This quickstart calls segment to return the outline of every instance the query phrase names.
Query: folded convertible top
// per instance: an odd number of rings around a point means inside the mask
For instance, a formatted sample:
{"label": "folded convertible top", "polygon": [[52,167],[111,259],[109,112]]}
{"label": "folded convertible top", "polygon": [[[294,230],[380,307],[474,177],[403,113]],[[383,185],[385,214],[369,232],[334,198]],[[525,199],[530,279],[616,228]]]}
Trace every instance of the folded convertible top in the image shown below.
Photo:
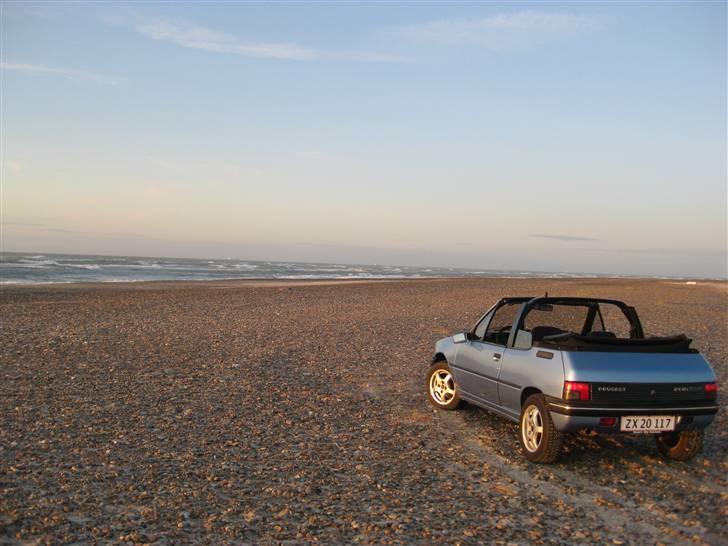
{"label": "folded convertible top", "polygon": [[683,334],[665,337],[651,337],[640,339],[614,338],[588,335],[573,335],[555,340],[545,339],[534,344],[556,348],[561,350],[584,351],[615,352],[671,353],[693,353],[698,352],[690,347],[692,340]]}

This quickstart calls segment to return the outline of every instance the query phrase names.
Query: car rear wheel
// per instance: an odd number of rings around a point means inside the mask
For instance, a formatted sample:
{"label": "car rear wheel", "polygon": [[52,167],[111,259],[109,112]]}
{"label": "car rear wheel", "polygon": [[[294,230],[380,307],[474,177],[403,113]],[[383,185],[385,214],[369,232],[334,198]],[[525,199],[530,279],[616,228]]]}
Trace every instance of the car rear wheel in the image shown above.
{"label": "car rear wheel", "polygon": [[556,429],[544,401],[543,395],[537,394],[528,397],[522,408],[520,422],[520,436],[521,451],[528,460],[538,463],[553,463],[559,458],[563,444],[563,434]]}
{"label": "car rear wheel", "polygon": [[660,434],[655,437],[658,450],[664,457],[675,460],[686,461],[690,459],[702,450],[703,436],[703,431],[699,430],[689,430],[687,431]]}
{"label": "car rear wheel", "polygon": [[452,410],[456,409],[460,406],[461,402],[453,376],[448,366],[446,361],[440,361],[432,365],[427,376],[427,386],[428,398],[431,404],[440,409],[448,410]]}

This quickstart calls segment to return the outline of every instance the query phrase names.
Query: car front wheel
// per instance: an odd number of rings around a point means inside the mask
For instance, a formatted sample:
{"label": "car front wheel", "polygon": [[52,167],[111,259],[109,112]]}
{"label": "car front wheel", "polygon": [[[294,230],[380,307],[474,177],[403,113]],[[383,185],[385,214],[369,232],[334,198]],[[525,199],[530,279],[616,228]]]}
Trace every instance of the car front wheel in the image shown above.
{"label": "car front wheel", "polygon": [[538,463],[553,463],[558,459],[563,445],[563,434],[556,430],[542,395],[536,394],[527,398],[521,410],[520,427],[520,436],[521,451],[528,460]]}
{"label": "car front wheel", "polygon": [[452,410],[456,409],[460,406],[461,402],[453,376],[446,362],[440,361],[432,365],[427,376],[427,388],[428,398],[431,404],[440,409],[448,410]]}
{"label": "car front wheel", "polygon": [[655,437],[658,450],[664,457],[675,460],[686,461],[690,459],[702,450],[703,436],[702,430],[688,430],[686,431],[660,434]]}

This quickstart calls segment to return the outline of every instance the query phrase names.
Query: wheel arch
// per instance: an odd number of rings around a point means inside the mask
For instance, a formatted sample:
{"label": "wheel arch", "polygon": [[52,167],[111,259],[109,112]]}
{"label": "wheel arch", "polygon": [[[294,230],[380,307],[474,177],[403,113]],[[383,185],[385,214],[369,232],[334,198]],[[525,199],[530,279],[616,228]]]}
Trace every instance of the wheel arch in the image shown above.
{"label": "wheel arch", "polygon": [[444,353],[440,352],[436,352],[438,353],[435,353],[432,359],[431,363],[434,364],[441,361],[448,362],[446,357],[445,357]]}
{"label": "wheel arch", "polygon": [[542,394],[541,390],[535,387],[527,387],[522,390],[520,400],[520,405],[522,408],[525,402],[531,395],[538,394]]}

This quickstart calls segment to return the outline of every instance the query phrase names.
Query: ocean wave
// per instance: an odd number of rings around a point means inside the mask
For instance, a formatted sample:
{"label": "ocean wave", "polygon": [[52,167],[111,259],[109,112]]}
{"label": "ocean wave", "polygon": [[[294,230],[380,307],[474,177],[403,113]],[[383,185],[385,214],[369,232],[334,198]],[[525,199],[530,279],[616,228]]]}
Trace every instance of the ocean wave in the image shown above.
{"label": "ocean wave", "polygon": [[368,279],[375,280],[398,279],[421,278],[422,276],[417,274],[409,275],[368,274],[366,272],[361,274],[354,274],[333,276],[324,274],[300,274],[278,275],[274,275],[273,279],[280,280],[357,280]]}
{"label": "ocean wave", "polygon": [[26,264],[29,266],[36,266],[40,267],[47,266],[60,266],[61,264],[55,260],[47,259],[36,259],[38,260],[30,259],[26,259],[24,258],[17,261],[20,263]]}
{"label": "ocean wave", "polygon": [[[341,264],[330,264],[299,262],[248,261],[239,259],[186,259],[108,256],[14,253],[1,252],[0,257],[0,281],[3,285],[20,284],[94,282],[132,282],[151,281],[260,279],[297,280],[409,279],[428,278],[473,278],[477,277],[500,278],[629,278],[629,275],[598,274],[509,270],[463,269],[430,266],[425,267],[385,265]],[[686,279],[690,277],[668,277],[664,279]]]}
{"label": "ocean wave", "polygon": [[81,269],[92,270],[100,270],[102,266],[98,264],[59,264],[59,265],[72,267]]}

